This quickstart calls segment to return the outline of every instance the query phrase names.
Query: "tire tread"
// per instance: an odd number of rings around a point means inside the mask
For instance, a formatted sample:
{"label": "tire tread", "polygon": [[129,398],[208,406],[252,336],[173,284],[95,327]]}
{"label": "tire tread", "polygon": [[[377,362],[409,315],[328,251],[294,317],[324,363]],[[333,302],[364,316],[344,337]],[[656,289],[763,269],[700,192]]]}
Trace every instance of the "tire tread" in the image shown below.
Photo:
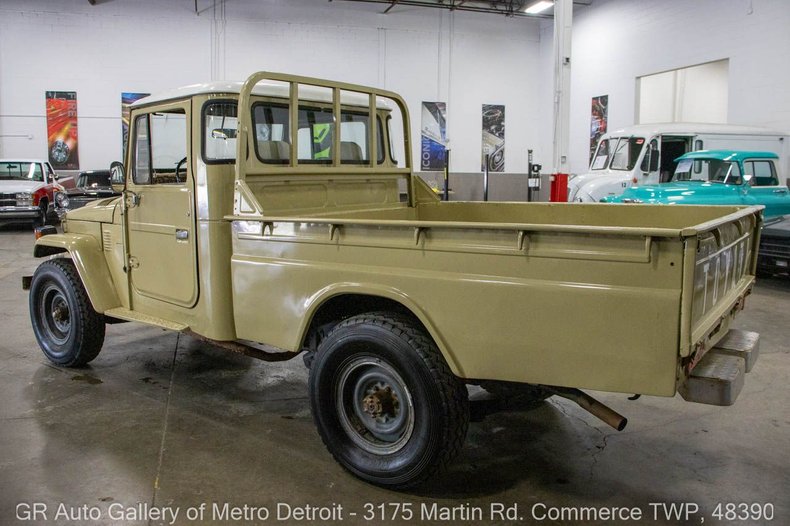
{"label": "tire tread", "polygon": [[80,348],[72,360],[59,364],[68,367],[77,367],[85,365],[97,357],[102,348],[105,336],[105,325],[103,316],[95,311],[80,277],[73,262],[68,258],[56,258],[43,262],[38,268],[36,273],[48,267],[53,267],[62,273],[75,295],[79,308],[79,312],[73,314],[81,317],[80,329],[82,333],[77,335],[77,340],[82,342]]}
{"label": "tire tread", "polygon": [[[451,462],[463,448],[470,420],[468,395],[465,385],[452,372],[432,338],[421,328],[415,325],[414,321],[403,314],[388,312],[371,312],[353,316],[344,320],[334,327],[332,331],[364,324],[374,324],[386,329],[393,334],[407,341],[424,364],[442,393],[441,398],[444,410],[445,420],[442,427],[443,435],[439,448],[440,454],[433,464],[422,471],[419,476],[402,484],[388,484],[387,488],[402,489],[417,486],[446,470]],[[337,462],[343,463],[333,451],[323,434],[319,433],[323,442]]]}

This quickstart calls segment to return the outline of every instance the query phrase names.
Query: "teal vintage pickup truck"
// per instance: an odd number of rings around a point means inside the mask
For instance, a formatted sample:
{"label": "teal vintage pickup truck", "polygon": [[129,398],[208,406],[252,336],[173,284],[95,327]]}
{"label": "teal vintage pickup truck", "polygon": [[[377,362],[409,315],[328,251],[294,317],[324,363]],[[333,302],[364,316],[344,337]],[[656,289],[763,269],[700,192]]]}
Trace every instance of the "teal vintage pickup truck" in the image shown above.
{"label": "teal vintage pickup truck", "polygon": [[763,205],[765,218],[790,214],[790,193],[787,186],[781,185],[776,166],[778,156],[770,152],[718,150],[703,150],[687,153],[676,159],[678,165],[669,183],[631,187],[619,196],[604,197],[601,202],[612,203],[683,204],[710,205]]}

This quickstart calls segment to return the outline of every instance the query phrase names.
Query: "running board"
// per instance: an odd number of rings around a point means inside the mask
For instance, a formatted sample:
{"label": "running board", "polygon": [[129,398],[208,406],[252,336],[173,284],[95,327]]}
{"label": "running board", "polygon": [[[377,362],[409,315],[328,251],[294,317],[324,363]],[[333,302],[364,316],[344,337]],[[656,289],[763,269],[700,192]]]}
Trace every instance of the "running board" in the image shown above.
{"label": "running board", "polygon": [[105,310],[104,315],[109,317],[116,318],[128,321],[134,321],[156,326],[166,329],[176,331],[185,331],[189,326],[153,316],[143,314],[121,307]]}

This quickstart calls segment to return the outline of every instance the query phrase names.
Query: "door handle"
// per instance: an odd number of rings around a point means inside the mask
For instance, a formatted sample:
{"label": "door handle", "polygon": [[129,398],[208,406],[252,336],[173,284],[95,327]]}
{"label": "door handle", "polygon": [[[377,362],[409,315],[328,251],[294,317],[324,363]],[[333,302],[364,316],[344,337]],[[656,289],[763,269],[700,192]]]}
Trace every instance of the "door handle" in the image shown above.
{"label": "door handle", "polygon": [[139,206],[141,199],[141,195],[129,190],[125,190],[126,195],[125,198],[127,208],[133,208]]}
{"label": "door handle", "polygon": [[775,194],[784,194],[788,192],[788,190],[786,189],[777,189],[772,192]]}
{"label": "door handle", "polygon": [[176,229],[175,234],[176,239],[179,240],[187,240],[189,236],[189,234],[188,230],[182,229]]}

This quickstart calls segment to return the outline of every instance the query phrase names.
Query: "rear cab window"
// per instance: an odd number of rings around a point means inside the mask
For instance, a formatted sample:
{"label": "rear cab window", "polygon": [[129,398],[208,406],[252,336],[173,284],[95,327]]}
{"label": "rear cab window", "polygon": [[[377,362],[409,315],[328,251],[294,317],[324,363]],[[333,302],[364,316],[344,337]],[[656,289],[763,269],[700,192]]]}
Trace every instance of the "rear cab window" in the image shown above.
{"label": "rear cab window", "polygon": [[[289,165],[291,155],[289,106],[287,102],[258,102],[253,105],[252,113],[255,138],[255,153],[260,161],[266,164]],[[336,128],[331,107],[301,102],[298,109],[297,160],[299,164],[332,164],[334,157],[332,150]],[[238,120],[238,103],[234,100],[210,101],[204,105],[202,119],[203,160],[208,163],[234,162],[236,157]],[[340,164],[359,164],[364,165],[369,163],[368,143],[368,128],[370,120],[367,110],[343,108],[340,115]],[[391,144],[385,144],[382,117],[376,116],[378,164],[385,162],[385,148],[392,150]]]}

